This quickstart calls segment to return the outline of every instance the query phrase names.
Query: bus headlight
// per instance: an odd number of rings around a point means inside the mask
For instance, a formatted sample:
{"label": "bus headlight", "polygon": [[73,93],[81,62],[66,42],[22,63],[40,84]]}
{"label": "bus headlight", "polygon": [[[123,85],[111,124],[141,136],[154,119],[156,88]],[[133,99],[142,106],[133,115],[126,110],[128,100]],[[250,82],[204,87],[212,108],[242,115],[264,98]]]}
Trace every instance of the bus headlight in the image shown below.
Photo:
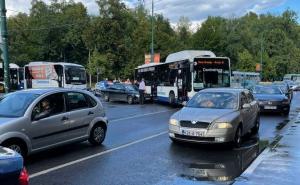
{"label": "bus headlight", "polygon": [[179,121],[175,119],[170,119],[169,122],[170,125],[179,126]]}

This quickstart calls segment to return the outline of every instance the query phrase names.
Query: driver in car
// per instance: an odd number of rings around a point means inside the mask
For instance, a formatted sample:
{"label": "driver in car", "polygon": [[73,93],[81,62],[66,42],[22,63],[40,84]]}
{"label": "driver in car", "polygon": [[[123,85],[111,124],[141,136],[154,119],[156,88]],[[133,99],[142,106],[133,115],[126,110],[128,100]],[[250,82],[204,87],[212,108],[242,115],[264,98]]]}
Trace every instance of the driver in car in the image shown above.
{"label": "driver in car", "polygon": [[214,102],[208,99],[206,99],[200,102],[200,106],[206,108],[210,108],[215,106]]}
{"label": "driver in car", "polygon": [[49,100],[46,99],[41,102],[41,107],[39,112],[36,117],[36,119],[41,119],[46,117],[50,115],[51,114],[53,109],[51,108]]}

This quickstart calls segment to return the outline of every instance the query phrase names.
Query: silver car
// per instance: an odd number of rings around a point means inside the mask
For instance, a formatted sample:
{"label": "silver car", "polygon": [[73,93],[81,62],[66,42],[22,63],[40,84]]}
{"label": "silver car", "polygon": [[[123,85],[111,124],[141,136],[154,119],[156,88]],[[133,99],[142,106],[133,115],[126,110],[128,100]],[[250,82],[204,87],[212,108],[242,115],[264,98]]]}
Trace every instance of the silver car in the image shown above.
{"label": "silver car", "polygon": [[104,141],[107,129],[107,119],[105,115],[104,109],[100,101],[93,95],[87,91],[79,90],[55,89],[33,89],[29,90],[20,91],[8,94],[0,98],[0,145],[10,148],[20,153],[24,156],[32,153],[68,143],[87,140],[94,145],[99,145]]}
{"label": "silver car", "polygon": [[205,143],[218,143],[233,142],[238,148],[240,145],[242,140],[242,136],[248,132],[257,133],[259,129],[260,122],[259,111],[259,107],[250,91],[243,89],[215,88],[210,89],[206,89],[199,92],[179,111],[172,115],[169,121],[169,137],[174,141],[200,142]]}

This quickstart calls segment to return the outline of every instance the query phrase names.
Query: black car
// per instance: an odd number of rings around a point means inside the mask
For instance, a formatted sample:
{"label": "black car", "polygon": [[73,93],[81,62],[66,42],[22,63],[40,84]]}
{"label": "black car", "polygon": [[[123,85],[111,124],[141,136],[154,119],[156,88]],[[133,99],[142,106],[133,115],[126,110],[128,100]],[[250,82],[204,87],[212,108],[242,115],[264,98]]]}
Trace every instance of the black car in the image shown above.
{"label": "black car", "polygon": [[281,112],[285,114],[286,115],[288,115],[290,110],[290,103],[291,103],[289,99],[282,91],[278,86],[268,86],[256,85],[252,90],[253,94],[255,98],[258,102],[260,107],[261,112]]}
{"label": "black car", "polygon": [[21,155],[10,149],[6,148],[0,146],[0,184],[3,185],[28,185],[29,183],[29,178],[28,174],[26,170],[23,166],[23,159]]}
{"label": "black car", "polygon": [[108,102],[109,101],[125,101],[129,103],[127,104],[133,104],[138,102],[139,98],[139,93],[138,88],[134,85],[118,83],[116,83],[106,89],[102,90],[103,96],[104,96],[104,100]]}

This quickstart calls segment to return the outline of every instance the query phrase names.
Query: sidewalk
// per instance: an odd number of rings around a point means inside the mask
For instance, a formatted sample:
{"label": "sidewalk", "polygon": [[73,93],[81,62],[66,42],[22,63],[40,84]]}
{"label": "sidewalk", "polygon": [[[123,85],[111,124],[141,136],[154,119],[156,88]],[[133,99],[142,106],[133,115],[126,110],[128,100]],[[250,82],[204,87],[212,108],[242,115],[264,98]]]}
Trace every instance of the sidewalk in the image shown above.
{"label": "sidewalk", "polygon": [[299,185],[300,183],[300,114],[298,114],[293,121],[290,122],[285,130],[282,135],[282,139],[274,146],[265,150],[251,165],[233,184],[236,185]]}

